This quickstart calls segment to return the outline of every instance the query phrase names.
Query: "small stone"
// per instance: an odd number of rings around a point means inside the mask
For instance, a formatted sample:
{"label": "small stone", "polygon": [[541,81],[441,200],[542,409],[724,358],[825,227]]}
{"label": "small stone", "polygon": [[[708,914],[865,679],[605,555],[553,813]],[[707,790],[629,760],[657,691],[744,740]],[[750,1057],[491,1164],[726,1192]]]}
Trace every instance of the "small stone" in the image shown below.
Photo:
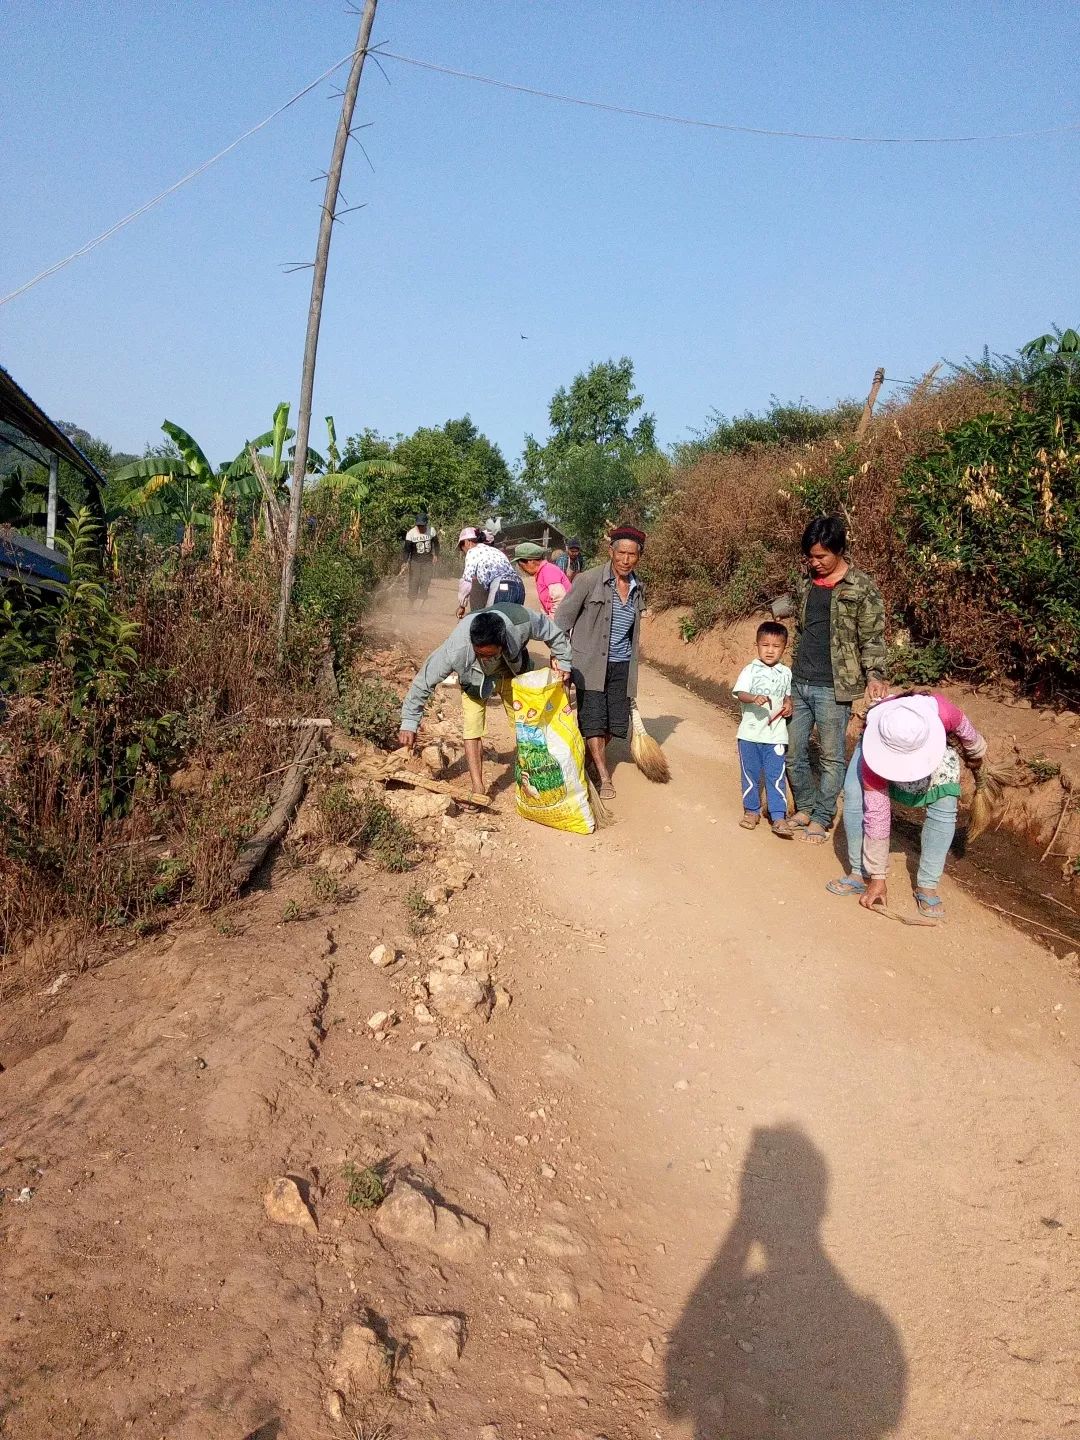
{"label": "small stone", "polygon": [[479,1070],[476,1063],[463,1044],[453,1039],[441,1038],[430,1043],[426,1052],[428,1061],[436,1081],[452,1092],[486,1103],[494,1102],[497,1097],[495,1090]]}
{"label": "small stone", "polygon": [[520,1134],[514,1136],[514,1143],[521,1148],[528,1148],[530,1142],[527,1136]]}
{"label": "small stone", "polygon": [[574,1394],[573,1386],[563,1371],[554,1366],[548,1365],[541,1365],[541,1371],[544,1393],[553,1398],[572,1398]]}
{"label": "small stone", "polygon": [[422,1314],[413,1316],[405,1325],[403,1332],[409,1343],[409,1352],[417,1367],[435,1372],[445,1371],[456,1365],[464,1346],[466,1335],[464,1320],[459,1316],[452,1314]]}
{"label": "small stone", "polygon": [[325,1408],[330,1419],[336,1423],[340,1423],[344,1417],[344,1398],[340,1391],[331,1388],[325,1395]]}
{"label": "small stone", "polygon": [[1000,1015],[1002,1012],[1002,1008],[999,1004],[992,1007],[991,1012],[994,1015]]}
{"label": "small stone", "polygon": [[556,1170],[549,1164],[545,1162],[541,1165],[540,1170],[541,1177],[546,1180],[554,1180],[557,1174]]}
{"label": "small stone", "polygon": [[740,1339],[736,1342],[739,1349],[748,1354],[754,1353],[754,1348],[753,1343]]}
{"label": "small stone", "polygon": [[368,1018],[367,1023],[368,1028],[374,1032],[380,1032],[392,1026],[396,1021],[396,1014],[392,1011],[377,1011]]}
{"label": "small stone", "polygon": [[276,1178],[265,1195],[264,1204],[267,1217],[275,1223],[293,1225],[312,1233],[317,1233],[317,1226],[314,1216],[305,1201],[295,1180],[287,1176]]}
{"label": "small stone", "polygon": [[395,948],[380,943],[371,952],[369,958],[372,964],[380,968],[384,968],[394,963],[399,957],[399,953]]}
{"label": "small stone", "polygon": [[425,1003],[419,1002],[413,1007],[413,1013],[414,1017],[420,1024],[431,1025],[435,1024],[435,1017]]}
{"label": "small stone", "polygon": [[494,1010],[499,1011],[506,1010],[511,1006],[513,999],[511,992],[504,985],[498,984],[494,986]]}
{"label": "small stone", "polygon": [[643,1362],[651,1366],[655,1364],[656,1360],[656,1352],[654,1344],[650,1339],[646,1339],[640,1351],[640,1357]]}
{"label": "small stone", "polygon": [[477,1440],[501,1440],[501,1432],[500,1427],[496,1424],[490,1423],[482,1426],[477,1433]]}
{"label": "small stone", "polygon": [[673,1089],[680,1092],[688,1090],[689,1086],[689,1082],[685,1079],[681,1079],[674,1084]]}

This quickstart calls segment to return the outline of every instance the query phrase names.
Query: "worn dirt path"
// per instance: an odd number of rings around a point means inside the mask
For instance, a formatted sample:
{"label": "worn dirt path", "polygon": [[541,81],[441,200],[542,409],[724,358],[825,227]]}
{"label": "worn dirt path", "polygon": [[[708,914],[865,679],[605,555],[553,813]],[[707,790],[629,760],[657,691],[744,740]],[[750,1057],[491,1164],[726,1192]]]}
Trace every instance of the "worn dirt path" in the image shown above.
{"label": "worn dirt path", "polygon": [[[1052,1440],[1080,1431],[1080,1001],[1075,972],[945,882],[950,920],[941,930],[905,929],[824,892],[838,865],[832,853],[741,830],[732,720],[646,668],[639,705],[667,751],[675,778],[668,788],[653,787],[626,761],[616,770],[618,825],[583,841],[521,823],[516,883],[505,896],[507,910],[544,917],[556,936],[573,920],[602,936],[529,973],[527,1004],[580,1055],[589,1126],[580,1141],[597,1182],[619,1197],[638,1325],[625,1341],[628,1364],[644,1359],[672,1399],[655,1433],[723,1440],[791,1435],[801,1440],[962,1437]],[[430,613],[397,624],[419,650],[444,634],[450,587],[434,590]],[[892,856],[893,905],[910,909],[905,856]],[[505,755],[511,742],[500,715],[488,727]]]}
{"label": "worn dirt path", "polygon": [[[503,785],[494,816],[425,821],[429,855],[421,872],[393,877],[364,862],[345,874],[339,899],[316,904],[309,870],[282,855],[264,888],[223,916],[187,920],[49,991],[45,986],[8,1003],[0,1017],[0,1428],[5,1440],[609,1440],[1060,1440],[1080,1432],[1079,994],[1075,972],[947,884],[950,921],[941,931],[902,928],[825,894],[832,854],[740,830],[733,724],[728,717],[646,669],[640,703],[671,759],[672,785],[652,788],[627,762],[617,767],[616,827],[581,839],[519,821],[505,785],[512,741],[500,711],[490,717]],[[415,988],[449,929],[491,949],[495,980],[513,994],[510,1009],[432,1024],[414,1015]],[[348,1208],[342,1169],[381,1162],[391,1176],[490,1228],[463,1254],[454,1227],[414,1234]],[[326,1407],[340,1381],[341,1337],[362,1321],[398,1349],[397,1393],[360,1397],[347,1426]],[[477,874],[418,939],[408,934],[409,890],[437,879],[447,851],[474,857]],[[417,1314],[461,1316],[467,1339],[460,1360],[440,1367],[406,1344]],[[262,1206],[269,1180],[295,1174],[318,1216],[317,1234],[269,1223]],[[453,585],[438,584],[427,612],[396,626],[418,653],[441,641],[451,622]],[[401,945],[401,963],[385,971],[367,961],[377,939]],[[394,1007],[401,1022],[376,1043],[365,1019]],[[907,906],[901,854],[894,855],[894,900]],[[456,691],[439,697],[448,721],[459,713]]]}

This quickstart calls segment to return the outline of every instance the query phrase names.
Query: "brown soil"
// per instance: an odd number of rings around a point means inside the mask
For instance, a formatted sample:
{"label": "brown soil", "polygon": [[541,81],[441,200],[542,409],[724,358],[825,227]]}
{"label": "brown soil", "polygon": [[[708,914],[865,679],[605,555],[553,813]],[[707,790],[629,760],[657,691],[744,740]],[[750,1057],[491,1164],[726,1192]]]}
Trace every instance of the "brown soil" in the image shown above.
{"label": "brown soil", "polygon": [[[1080,1427],[1076,1294],[1080,1285],[1080,1211],[1075,1123],[1080,1075],[1080,1003],[1075,962],[1058,959],[946,882],[949,922],[940,930],[905,929],[824,893],[837,865],[831,853],[741,830],[731,718],[648,670],[640,703],[672,762],[672,785],[654,788],[625,762],[616,769],[616,827],[581,839],[520,822],[505,786],[511,739],[500,714],[490,720],[501,788],[494,816],[456,816],[459,829],[493,831],[477,875],[419,939],[409,933],[406,893],[435,879],[436,846],[459,847],[437,818],[429,823],[430,857],[418,880],[359,865],[341,880],[352,895],[314,915],[309,873],[280,858],[268,886],[217,925],[202,919],[9,1006],[0,1024],[4,1141],[0,1154],[0,1434],[25,1440],[57,1436],[312,1440],[316,1437],[692,1437],[699,1440],[1056,1439]],[[440,1254],[389,1235],[346,1203],[345,1161],[407,1175],[490,1229],[490,1242],[470,1256]],[[419,1024],[411,984],[451,929],[498,952],[493,978],[514,996],[488,1020]],[[355,1402],[349,1428],[325,1409],[343,1327],[359,1319],[399,1350],[394,1392]],[[463,1315],[468,1335],[457,1366],[435,1374],[402,1344],[412,1315]],[[463,1093],[432,1071],[435,1036],[463,1041],[496,1094]],[[262,1203],[271,1180],[297,1176],[318,1220],[318,1233],[269,1222]],[[427,612],[400,627],[418,651],[445,635],[453,586],[437,582]],[[399,973],[368,962],[376,940],[404,951]],[[366,1018],[394,1008],[402,1019],[379,1043]],[[901,856],[894,857],[893,904],[910,909]]]}

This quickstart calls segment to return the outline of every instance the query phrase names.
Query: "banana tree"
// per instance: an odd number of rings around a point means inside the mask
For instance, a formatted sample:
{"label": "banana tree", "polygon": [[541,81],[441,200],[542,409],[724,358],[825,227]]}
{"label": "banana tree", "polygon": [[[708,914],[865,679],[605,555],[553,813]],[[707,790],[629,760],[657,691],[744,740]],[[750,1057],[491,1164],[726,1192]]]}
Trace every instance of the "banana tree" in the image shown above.
{"label": "banana tree", "polygon": [[216,470],[192,436],[174,423],[166,420],[161,427],[179,451],[179,456],[149,456],[119,470],[113,479],[117,482],[140,480],[145,482],[128,496],[127,504],[137,514],[166,516],[182,524],[181,555],[190,555],[194,550],[196,529],[211,529],[211,562],[219,572],[227,566],[237,502],[258,492],[252,475],[234,474],[231,464]]}

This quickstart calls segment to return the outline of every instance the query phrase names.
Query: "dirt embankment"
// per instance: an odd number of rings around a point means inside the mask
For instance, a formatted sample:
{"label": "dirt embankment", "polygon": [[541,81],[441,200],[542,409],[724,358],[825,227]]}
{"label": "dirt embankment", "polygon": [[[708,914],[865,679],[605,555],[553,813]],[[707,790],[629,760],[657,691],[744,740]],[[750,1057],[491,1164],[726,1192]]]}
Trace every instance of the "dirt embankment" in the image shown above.
{"label": "dirt embankment", "polygon": [[[1073,710],[1037,707],[1004,686],[989,685],[974,687],[953,683],[938,687],[965,711],[989,742],[991,759],[1006,765],[1016,764],[1026,783],[1007,791],[999,831],[984,838],[966,858],[991,889],[1002,878],[1010,887],[1029,892],[1029,899],[1051,901],[1034,909],[1052,922],[1053,905],[1080,903],[1080,714]],[[764,615],[727,626],[718,626],[688,643],[681,638],[680,621],[690,612],[673,608],[646,616],[643,641],[651,662],[666,675],[706,698],[737,709],[729,690],[739,670],[754,653],[754,633]]]}

